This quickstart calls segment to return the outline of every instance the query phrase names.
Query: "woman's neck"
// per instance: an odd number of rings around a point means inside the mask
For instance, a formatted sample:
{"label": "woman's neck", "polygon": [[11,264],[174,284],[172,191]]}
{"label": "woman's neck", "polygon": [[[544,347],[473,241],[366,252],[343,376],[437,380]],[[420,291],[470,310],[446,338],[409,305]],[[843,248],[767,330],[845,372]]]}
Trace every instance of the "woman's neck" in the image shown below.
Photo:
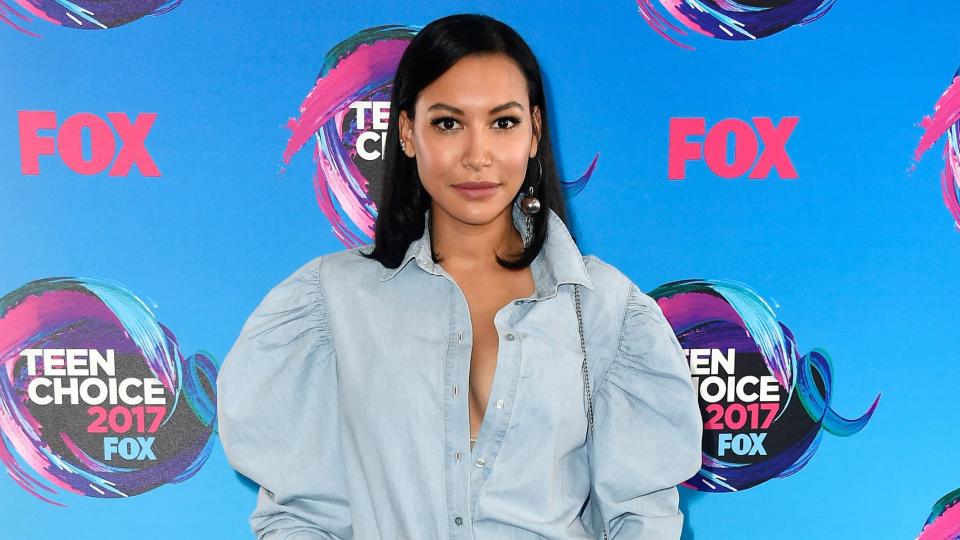
{"label": "woman's neck", "polygon": [[465,269],[480,269],[491,266],[499,266],[494,255],[499,254],[501,258],[508,258],[522,251],[522,237],[513,225],[512,210],[509,206],[489,223],[483,224],[472,224],[461,221],[434,205],[430,213],[432,222],[430,232],[433,252],[442,257],[446,266],[454,266]]}

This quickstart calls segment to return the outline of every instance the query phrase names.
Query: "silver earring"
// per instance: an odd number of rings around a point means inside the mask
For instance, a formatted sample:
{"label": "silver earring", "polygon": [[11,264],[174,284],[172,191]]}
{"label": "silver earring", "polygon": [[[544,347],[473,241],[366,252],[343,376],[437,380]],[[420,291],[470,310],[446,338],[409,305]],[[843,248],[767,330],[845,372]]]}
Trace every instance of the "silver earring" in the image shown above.
{"label": "silver earring", "polygon": [[402,138],[400,141],[400,145],[403,152],[405,152],[405,142]]}
{"label": "silver earring", "polygon": [[520,193],[518,198],[520,210],[524,215],[524,221],[525,233],[523,237],[524,248],[526,249],[532,240],[533,215],[538,213],[542,207],[539,200],[534,194],[534,189],[539,183],[542,177],[542,164],[537,156],[537,161],[539,169],[539,174],[537,182],[532,186],[528,187],[527,194]]}
{"label": "silver earring", "polygon": [[542,165],[537,157],[537,161],[539,168],[539,174],[537,182],[534,186],[529,186],[527,195],[521,200],[521,211],[528,215],[532,215],[538,213],[541,207],[540,202],[534,194],[534,189],[536,185],[538,185],[542,176]]}

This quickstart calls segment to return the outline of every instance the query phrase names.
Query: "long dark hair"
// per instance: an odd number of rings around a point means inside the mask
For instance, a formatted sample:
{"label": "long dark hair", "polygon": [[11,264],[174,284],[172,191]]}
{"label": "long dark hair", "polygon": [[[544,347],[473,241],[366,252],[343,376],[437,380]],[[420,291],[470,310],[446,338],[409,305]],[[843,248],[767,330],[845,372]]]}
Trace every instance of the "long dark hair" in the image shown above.
{"label": "long dark hair", "polygon": [[[512,260],[495,257],[501,266],[514,269],[525,268],[536,258],[544,243],[546,236],[548,209],[553,210],[563,222],[567,222],[565,204],[552,148],[546,103],[539,64],[530,48],[517,32],[503,22],[482,14],[455,14],[432,21],[415,35],[400,59],[392,88],[382,182],[382,199],[379,203],[375,227],[374,250],[360,255],[380,261],[387,268],[397,268],[410,244],[420,238],[425,227],[425,213],[431,204],[431,198],[422,185],[418,175],[416,161],[400,151],[398,136],[400,111],[405,111],[413,121],[416,100],[421,90],[437,79],[463,57],[476,54],[504,54],[515,62],[525,77],[528,89],[530,108],[539,107],[541,120],[537,156],[542,166],[542,176],[535,157],[528,160],[526,175],[520,190],[524,192],[535,184],[534,194],[540,200],[541,210],[533,216],[533,233],[531,241],[519,258]],[[441,262],[432,249],[434,263]]]}

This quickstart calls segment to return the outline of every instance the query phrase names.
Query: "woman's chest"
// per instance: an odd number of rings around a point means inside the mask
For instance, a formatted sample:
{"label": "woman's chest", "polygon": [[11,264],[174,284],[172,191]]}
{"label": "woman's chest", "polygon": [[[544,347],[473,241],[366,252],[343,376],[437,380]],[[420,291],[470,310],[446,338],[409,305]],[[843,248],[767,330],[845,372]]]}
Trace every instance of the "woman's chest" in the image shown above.
{"label": "woman's chest", "polygon": [[583,413],[582,398],[581,354],[576,313],[571,295],[562,287],[554,296],[533,300],[526,294],[509,293],[469,303],[470,296],[482,296],[478,290],[468,295],[451,280],[427,293],[411,289],[390,290],[390,294],[362,298],[368,309],[351,308],[335,312],[331,323],[336,351],[342,417],[358,426],[374,423],[387,432],[408,432],[423,423],[443,430],[446,418],[463,414],[464,438],[467,430],[466,415],[471,365],[480,353],[492,359],[489,395],[492,426],[501,420],[515,424],[523,421],[557,423]]}

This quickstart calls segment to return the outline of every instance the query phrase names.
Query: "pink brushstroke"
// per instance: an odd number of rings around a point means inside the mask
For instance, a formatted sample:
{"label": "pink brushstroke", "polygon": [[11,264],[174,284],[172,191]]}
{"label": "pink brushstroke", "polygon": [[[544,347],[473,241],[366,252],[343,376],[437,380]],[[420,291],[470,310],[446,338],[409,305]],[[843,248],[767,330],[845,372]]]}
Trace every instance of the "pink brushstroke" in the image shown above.
{"label": "pink brushstroke", "polygon": [[960,119],[960,75],[954,79],[938,100],[934,106],[934,115],[924,116],[919,125],[926,130],[914,152],[913,159],[918,162],[923,154],[955,123]]}
{"label": "pink brushstroke", "polygon": [[941,516],[931,523],[925,526],[917,540],[956,540],[960,535],[960,504],[956,504],[947,508]]}
{"label": "pink brushstroke", "polygon": [[672,37],[668,32],[667,28],[684,36],[688,33],[682,28],[673,24],[662,15],[657,10],[651,2],[651,0],[637,0],[638,8],[641,15],[648,23],[655,32],[671,43],[687,50],[695,50],[692,46],[687,45]]}
{"label": "pink brushstroke", "polygon": [[694,20],[687,17],[684,13],[680,11],[680,6],[686,2],[683,0],[660,0],[660,2],[668,12],[678,20],[683,22],[683,24],[692,30],[708,37],[712,37],[712,34],[706,30]]}
{"label": "pink brushstroke", "polygon": [[[918,162],[926,151],[927,151],[960,120],[960,76],[956,76],[934,105],[934,114],[924,116],[919,125],[925,129],[913,154],[914,162]],[[945,166],[941,174],[941,190],[943,200],[954,220],[956,228],[960,229],[960,199],[957,194],[960,189],[960,157],[957,146],[956,132],[952,132],[944,146],[944,156]]]}
{"label": "pink brushstroke", "polygon": [[286,126],[293,131],[283,153],[283,162],[288,164],[293,155],[340,109],[348,105],[356,94],[356,82],[370,79],[387,71],[394,71],[399,60],[409,41],[396,39],[379,41],[375,45],[361,44],[353,53],[346,57],[323,77],[318,79],[314,87],[300,106],[301,119],[290,119]]}
{"label": "pink brushstroke", "polygon": [[30,14],[39,19],[55,25],[60,25],[60,22],[47,15],[44,11],[33,5],[27,0],[17,0],[17,4],[22,8],[29,12]]}

